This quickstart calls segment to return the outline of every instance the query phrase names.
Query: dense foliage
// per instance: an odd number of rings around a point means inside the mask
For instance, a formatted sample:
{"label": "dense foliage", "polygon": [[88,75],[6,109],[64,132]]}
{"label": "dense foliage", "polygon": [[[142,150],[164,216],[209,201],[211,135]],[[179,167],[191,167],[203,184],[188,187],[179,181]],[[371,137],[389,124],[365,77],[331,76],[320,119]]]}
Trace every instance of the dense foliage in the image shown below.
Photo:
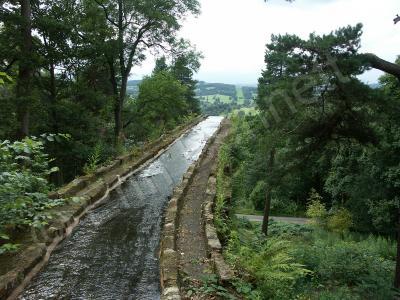
{"label": "dense foliage", "polygon": [[6,242],[10,239],[10,235],[15,229],[20,230],[32,227],[40,227],[46,224],[48,220],[51,216],[46,213],[47,209],[57,206],[63,203],[63,199],[49,199],[48,194],[51,188],[49,180],[51,174],[58,171],[58,167],[50,167],[51,161],[48,155],[44,153],[44,140],[54,141],[55,139],[60,140],[61,136],[45,135],[41,138],[26,138],[21,141],[11,142],[7,140],[0,143],[0,248],[0,254],[8,250],[12,250],[15,245]]}
{"label": "dense foliage", "polygon": [[[259,82],[257,102],[260,113],[254,116],[232,118],[232,133],[221,151],[217,183],[216,223],[220,237],[225,245],[225,256],[238,271],[241,280],[252,285],[253,294],[246,298],[255,299],[367,299],[392,299],[395,268],[397,258],[396,245],[391,240],[395,235],[398,223],[400,177],[398,176],[400,161],[397,154],[399,142],[400,86],[398,79],[390,75],[382,76],[379,88],[373,89],[360,81],[357,77],[369,68],[364,56],[359,54],[362,25],[343,28],[324,36],[312,34],[305,40],[293,35],[273,36],[267,47],[265,58],[266,65]],[[234,213],[255,213],[263,211],[275,215],[304,215],[313,219],[312,225],[296,226],[272,223],[263,227],[263,235],[257,225],[235,221]]]}
{"label": "dense foliage", "polygon": [[[272,187],[271,213],[285,215],[304,214],[311,190],[315,188],[327,210],[339,210],[346,207],[352,217],[351,229],[359,231],[394,234],[398,202],[399,175],[398,138],[400,89],[399,80],[387,74],[381,78],[381,88],[373,89],[359,81],[356,76],[367,69],[361,57],[357,56],[361,33],[361,25],[341,29],[326,36],[311,35],[308,41],[294,36],[273,36],[272,43],[267,46],[266,59],[267,65],[260,82],[257,103],[261,111],[259,115],[234,120],[233,137],[229,147],[232,163],[232,194],[233,204],[247,211],[263,211],[266,189]],[[268,156],[273,149],[276,153],[273,169],[268,167]],[[334,58],[335,66],[331,66],[330,54]]]}
{"label": "dense foliage", "polygon": [[[0,89],[0,140],[19,140],[26,136],[48,133],[67,133],[72,136],[67,146],[52,145],[45,150],[55,159],[60,171],[51,179],[57,184],[62,184],[81,174],[84,166],[94,154],[98,157],[98,163],[104,162],[133,145],[141,143],[163,131],[150,132],[146,122],[149,118],[138,111],[137,99],[127,94],[127,83],[132,69],[145,59],[146,50],[166,51],[173,61],[171,73],[186,89],[184,101],[172,105],[183,104],[184,108],[176,108],[183,112],[175,116],[172,123],[180,123],[186,116],[199,113],[199,104],[194,98],[195,82],[192,75],[199,69],[199,54],[186,42],[175,37],[182,20],[189,14],[198,14],[199,4],[196,0],[174,1],[157,0],[141,2],[125,0],[111,1],[40,0],[36,1],[2,1],[0,12],[0,80],[5,83]],[[13,81],[8,80],[3,74],[7,74]],[[165,98],[171,99],[171,95],[166,94]]]}
{"label": "dense foliage", "polygon": [[[249,116],[247,121],[243,119],[235,120],[232,134],[220,151],[217,178],[217,198],[215,220],[220,238],[226,247],[224,253],[227,260],[237,271],[238,276],[232,284],[236,287],[242,287],[235,291],[246,299],[392,299],[394,294],[392,286],[396,253],[396,244],[390,239],[378,236],[361,234],[347,231],[349,227],[348,210],[327,211],[321,196],[313,189],[307,197],[307,215],[314,220],[311,225],[297,225],[270,221],[268,237],[261,233],[260,226],[244,220],[238,220],[234,215],[246,205],[253,205],[234,195],[245,187],[241,179],[236,179],[241,170],[240,155],[236,150],[238,134],[243,134],[243,128],[253,120]],[[253,190],[260,184],[253,183]],[[248,181],[249,175],[244,177]]]}
{"label": "dense foliage", "polygon": [[[0,254],[16,249],[15,242],[20,232],[48,224],[50,208],[62,204],[63,200],[49,199],[48,192],[84,173],[90,173],[120,154],[131,151],[200,113],[200,106],[195,94],[196,81],[192,78],[200,66],[201,55],[186,41],[176,37],[182,21],[187,15],[199,13],[199,4],[197,0],[171,1],[160,0],[148,1],[132,1],[128,0],[110,1],[41,0],[35,1],[24,0],[20,1],[1,1],[0,14],[0,225]],[[132,69],[144,60],[149,50],[167,53],[169,60],[163,59],[164,70],[156,69],[153,74],[142,81],[138,93],[134,96],[128,95],[128,80]]]}

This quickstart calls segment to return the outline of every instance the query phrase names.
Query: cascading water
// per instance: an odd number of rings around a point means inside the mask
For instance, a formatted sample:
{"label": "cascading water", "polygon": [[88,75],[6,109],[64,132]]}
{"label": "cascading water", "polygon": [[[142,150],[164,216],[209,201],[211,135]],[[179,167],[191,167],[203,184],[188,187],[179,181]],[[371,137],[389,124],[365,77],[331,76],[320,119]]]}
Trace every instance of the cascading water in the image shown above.
{"label": "cascading water", "polygon": [[214,133],[223,119],[219,117],[209,117],[174,142],[160,157],[125,182],[111,193],[108,200],[88,214],[75,229],[73,233],[61,243],[53,253],[48,263],[26,288],[19,299],[128,299],[160,299],[158,252],[163,211],[174,187],[180,183],[183,175],[193,161],[197,160],[206,142]]}

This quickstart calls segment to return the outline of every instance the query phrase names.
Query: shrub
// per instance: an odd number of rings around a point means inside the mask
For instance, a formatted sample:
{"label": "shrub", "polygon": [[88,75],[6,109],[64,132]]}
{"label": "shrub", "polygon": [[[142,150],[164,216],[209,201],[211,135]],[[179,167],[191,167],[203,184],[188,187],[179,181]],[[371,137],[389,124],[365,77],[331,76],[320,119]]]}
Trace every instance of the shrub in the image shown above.
{"label": "shrub", "polygon": [[83,170],[85,174],[90,174],[94,173],[97,168],[99,167],[101,161],[102,151],[103,153],[103,148],[101,143],[97,143],[93,149],[91,154],[89,156],[86,164],[84,165]]}
{"label": "shrub", "polygon": [[309,226],[305,225],[293,224],[281,222],[270,221],[268,231],[269,236],[274,236],[279,237],[283,239],[290,239],[293,237],[300,237],[307,233],[311,232],[312,228]]}
{"label": "shrub", "polygon": [[295,215],[298,210],[298,204],[293,201],[287,199],[283,200],[279,198],[273,197],[271,203],[271,210],[274,214],[279,215]]}
{"label": "shrub", "polygon": [[258,181],[256,185],[252,191],[249,197],[250,202],[251,202],[256,210],[261,211],[264,209],[265,198],[266,188],[266,183],[263,181]]}
{"label": "shrub", "polygon": [[312,298],[312,299],[325,300],[355,300],[362,299],[358,296],[354,294],[349,287],[345,286],[346,287],[335,287],[334,290],[326,290],[319,292],[315,293]]}
{"label": "shrub", "polygon": [[312,218],[312,219],[315,224],[322,225],[324,222],[327,215],[327,211],[325,206],[322,202],[322,197],[319,195],[315,189],[312,189],[309,196],[307,209],[306,213],[307,217]]}
{"label": "shrub", "polygon": [[275,238],[270,238],[266,241],[258,238],[258,244],[255,239],[251,242],[244,242],[239,239],[238,233],[233,231],[228,245],[227,256],[229,262],[235,266],[239,273],[251,278],[250,281],[255,282],[257,289],[261,291],[264,299],[288,299],[293,297],[294,288],[297,281],[311,272],[303,267],[305,266],[295,262],[293,258],[289,255],[289,251],[291,244],[287,241]]}
{"label": "shrub", "polygon": [[327,228],[333,232],[339,233],[343,233],[348,231],[350,228],[352,224],[352,216],[350,212],[345,208],[340,208],[327,218]]}
{"label": "shrub", "polygon": [[359,295],[364,299],[391,299],[392,293],[391,288],[393,280],[392,276],[394,268],[394,261],[384,259],[378,255],[365,243],[356,242],[349,239],[345,240],[340,239],[340,237],[330,233],[321,234],[321,232],[315,232],[313,235],[314,240],[309,244],[298,245],[292,252],[293,257],[307,268],[313,271],[319,284],[326,286],[347,286],[352,288]]}
{"label": "shrub", "polygon": [[[9,243],[4,241],[10,241],[9,230],[13,228],[32,227],[38,227],[44,225],[50,217],[44,211],[47,209],[61,204],[63,200],[53,200],[49,199],[47,194],[50,189],[48,178],[50,174],[59,170],[55,167],[51,168],[50,165],[51,159],[44,152],[44,142],[38,138],[33,137],[12,143],[8,141],[0,142],[0,245],[3,244],[0,249],[0,253],[16,249]],[[54,135],[50,135],[45,138],[50,140],[54,140]]]}

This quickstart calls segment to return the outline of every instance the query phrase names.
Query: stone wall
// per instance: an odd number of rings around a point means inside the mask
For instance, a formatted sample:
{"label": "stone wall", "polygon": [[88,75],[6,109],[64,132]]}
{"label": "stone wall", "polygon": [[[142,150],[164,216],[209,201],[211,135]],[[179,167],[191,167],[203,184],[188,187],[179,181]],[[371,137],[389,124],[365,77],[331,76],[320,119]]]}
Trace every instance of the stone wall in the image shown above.
{"label": "stone wall", "polygon": [[208,180],[206,193],[206,197],[203,208],[202,215],[206,241],[208,255],[210,259],[213,266],[214,272],[218,277],[222,284],[228,283],[232,280],[234,276],[234,272],[224,260],[222,253],[222,246],[217,234],[217,231],[214,224],[214,210],[217,191],[217,182],[216,177],[218,165],[218,159],[216,159],[213,164],[210,175]]}
{"label": "stone wall", "polygon": [[216,189],[216,181],[215,172],[209,177],[207,191],[206,190],[207,196],[203,209],[203,221],[207,246],[207,252],[213,266],[214,273],[217,275],[221,283],[224,284],[229,283],[233,279],[234,275],[233,271],[225,261],[222,255],[222,246],[217,234],[217,231],[214,225],[214,215],[213,210],[215,205]]}
{"label": "stone wall", "polygon": [[177,300],[181,299],[180,292],[178,272],[178,256],[176,242],[176,236],[179,225],[178,222],[178,216],[183,203],[183,199],[204,157],[205,157],[210,146],[215,140],[221,129],[221,124],[214,134],[206,143],[198,160],[190,166],[185,174],[181,183],[178,187],[176,187],[166,209],[164,219],[160,244],[160,278],[162,291],[161,300]]}
{"label": "stone wall", "polygon": [[[49,225],[40,230],[34,230],[22,234],[20,241],[21,246],[19,251],[13,255],[0,255],[0,299],[13,298],[27,285],[32,277],[44,266],[53,250],[64,238],[70,234],[75,226],[79,224],[80,219],[91,209],[107,199],[110,191],[120,185],[128,178],[142,169],[166,150],[178,137],[201,121],[204,117],[198,117],[188,123],[177,128],[173,131],[153,142],[146,144],[139,153],[130,153],[117,158],[108,165],[100,168],[90,175],[80,177],[49,195],[52,199],[73,197],[73,201],[68,201],[66,205],[50,210],[53,217]],[[179,195],[179,187],[174,191]]]}

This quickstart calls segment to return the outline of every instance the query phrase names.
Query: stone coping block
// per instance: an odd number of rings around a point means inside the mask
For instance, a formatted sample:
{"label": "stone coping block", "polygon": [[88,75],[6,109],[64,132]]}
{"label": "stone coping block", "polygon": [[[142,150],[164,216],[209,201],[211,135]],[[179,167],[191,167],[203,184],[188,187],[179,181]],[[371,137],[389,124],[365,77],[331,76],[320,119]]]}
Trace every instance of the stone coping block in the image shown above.
{"label": "stone coping block", "polygon": [[[181,184],[173,189],[173,193],[165,211],[163,221],[164,222],[160,244],[160,280],[162,291],[161,300],[181,300],[180,290],[178,264],[178,260],[177,256],[173,258],[171,256],[176,254],[176,238],[178,226],[178,218],[182,205],[183,199],[189,187],[192,182],[198,168],[202,162],[210,146],[213,142],[220,131],[221,125],[219,127],[213,135],[206,143],[197,161],[191,164],[183,176]],[[174,266],[170,265],[175,262]]]}
{"label": "stone coping block", "polygon": [[225,284],[230,282],[234,277],[234,271],[230,267],[225,261],[221,253],[222,251],[222,246],[217,234],[217,231],[214,224],[214,216],[213,207],[215,206],[215,202],[217,190],[217,182],[216,178],[217,168],[218,161],[215,161],[211,167],[211,172],[207,183],[206,196],[207,198],[203,206],[202,215],[204,227],[205,234],[207,242],[207,253],[211,260],[215,274],[217,275],[221,283]]}

